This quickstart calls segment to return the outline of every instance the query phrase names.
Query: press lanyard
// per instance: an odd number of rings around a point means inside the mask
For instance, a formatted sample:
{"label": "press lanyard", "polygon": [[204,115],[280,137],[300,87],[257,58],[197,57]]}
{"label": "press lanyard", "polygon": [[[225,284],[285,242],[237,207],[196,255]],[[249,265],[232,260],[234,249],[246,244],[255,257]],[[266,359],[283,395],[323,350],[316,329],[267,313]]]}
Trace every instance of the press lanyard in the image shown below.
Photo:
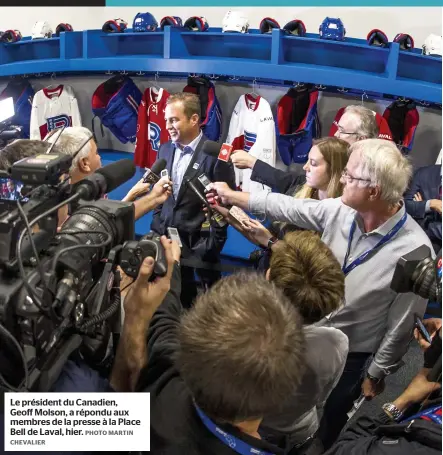
{"label": "press lanyard", "polygon": [[425,420],[431,420],[438,424],[442,425],[442,407],[443,406],[440,405],[433,407],[426,410],[427,411],[422,411],[402,421],[402,422],[406,422],[410,421],[414,419],[425,418]]}
{"label": "press lanyard", "polygon": [[219,427],[210,419],[203,412],[196,404],[195,406],[196,410],[198,414],[206,428],[222,442],[236,452],[241,455],[275,455],[271,453],[259,450],[245,442],[226,432]]}
{"label": "press lanyard", "polygon": [[356,221],[354,220],[352,224],[349,236],[348,242],[348,246],[342,269],[343,273],[346,275],[358,266],[362,264],[367,258],[370,253],[379,248],[385,244],[392,239],[405,223],[407,218],[407,213],[405,212],[403,216],[389,232],[378,242],[376,246],[369,250],[365,252],[356,259],[350,264],[346,266],[350,252],[352,242],[356,227]]}

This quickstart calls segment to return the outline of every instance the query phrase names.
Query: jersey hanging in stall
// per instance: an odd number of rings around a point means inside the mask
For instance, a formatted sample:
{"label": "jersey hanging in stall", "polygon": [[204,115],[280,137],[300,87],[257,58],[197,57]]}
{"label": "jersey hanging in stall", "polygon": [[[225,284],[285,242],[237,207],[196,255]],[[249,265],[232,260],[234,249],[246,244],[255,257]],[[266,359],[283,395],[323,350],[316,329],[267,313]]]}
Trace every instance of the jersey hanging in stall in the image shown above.
{"label": "jersey hanging in stall", "polygon": [[166,128],[165,113],[166,101],[169,96],[168,92],[162,88],[158,90],[151,86],[144,92],[142,100],[138,110],[138,119],[136,140],[134,161],[137,166],[151,168],[157,158],[157,154],[161,144],[166,143],[169,139],[169,135]]}
{"label": "jersey hanging in stall", "polygon": [[292,163],[306,163],[309,151],[312,145],[312,141],[320,136],[321,130],[317,109],[318,96],[319,92],[311,87],[304,84],[300,87],[296,87],[290,88],[286,94],[280,99],[277,109],[277,115],[278,135],[277,140],[279,153],[282,160],[288,166]]}
{"label": "jersey hanging in stall", "polygon": [[48,133],[56,128],[75,126],[82,126],[80,114],[76,97],[71,87],[66,85],[60,85],[56,87],[48,87],[41,90],[36,93],[33,99],[30,126],[30,139],[43,140]]}
{"label": "jersey hanging in stall", "polygon": [[[276,137],[275,124],[271,108],[268,102],[263,98],[259,96],[255,97],[249,93],[240,97],[235,107],[231,118],[228,135],[226,141],[233,146],[233,149],[241,149],[249,153],[253,156],[273,166],[276,164]],[[252,169],[246,169],[242,170],[235,169],[236,179],[237,186],[246,192],[260,191],[264,189],[270,190],[270,188],[259,183],[251,181]]]}
{"label": "jersey hanging in stall", "polygon": [[222,129],[222,112],[220,104],[216,96],[214,84],[210,80],[205,77],[193,76],[189,76],[187,84],[182,91],[198,95],[201,107],[201,122],[200,126],[203,132],[208,139],[218,142],[220,140]]}
{"label": "jersey hanging in stall", "polygon": [[403,154],[408,154],[412,149],[416,130],[419,123],[419,114],[415,103],[410,100],[396,100],[387,107],[383,114],[383,118],[387,123],[389,128],[392,133],[392,139]]}

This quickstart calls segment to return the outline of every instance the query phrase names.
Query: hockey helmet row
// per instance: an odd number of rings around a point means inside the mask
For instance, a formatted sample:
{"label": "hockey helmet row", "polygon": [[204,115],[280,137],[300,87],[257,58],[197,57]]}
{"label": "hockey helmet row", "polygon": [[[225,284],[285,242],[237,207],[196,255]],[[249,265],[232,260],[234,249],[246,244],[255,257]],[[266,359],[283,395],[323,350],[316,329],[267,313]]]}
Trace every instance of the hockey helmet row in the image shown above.
{"label": "hockey helmet row", "polygon": [[[183,23],[181,18],[177,16],[165,16],[159,23],[151,13],[137,13],[133,21],[133,32],[149,32],[156,31],[159,27],[162,31],[165,26],[183,28],[193,31],[203,32],[209,29],[209,24],[204,16],[192,16]],[[346,30],[340,18],[334,18],[326,17],[319,26],[319,38],[328,40],[343,41],[346,35]],[[248,33],[250,25],[248,17],[243,12],[230,10],[225,15],[222,22],[222,32]],[[442,56],[442,36],[430,34],[426,39],[422,47],[422,55]],[[40,39],[51,38],[54,34],[53,30],[47,21],[39,21],[34,24],[31,34],[31,39]],[[372,29],[367,36],[367,41],[370,46],[387,47],[389,43],[387,35],[379,29]],[[295,19],[288,22],[282,29],[285,33],[295,36],[304,37],[306,33],[306,27],[301,20]],[[120,18],[106,21],[101,30],[107,33],[123,33],[127,28],[127,22]],[[407,33],[398,33],[392,41],[399,44],[401,50],[412,50],[414,46],[414,39]],[[260,23],[259,28],[261,33],[265,34],[281,28],[278,22],[274,18],[266,17]],[[7,43],[19,42],[22,38],[20,31],[11,29],[0,33],[0,41]],[[67,23],[60,23],[55,30],[55,36],[59,36],[63,32],[73,32],[73,27]]]}
{"label": "hockey helmet row", "polygon": [[[51,38],[54,34],[53,30],[47,21],[37,21],[34,25],[31,32],[31,39],[44,39]],[[22,39],[22,35],[20,31],[11,29],[4,32],[0,32],[0,41],[6,43],[11,43],[20,41]],[[67,23],[61,23],[56,27],[55,36],[59,37],[61,32],[70,32],[74,30],[71,25]]]}
{"label": "hockey helmet row", "polygon": [[[135,32],[152,32],[159,29],[163,30],[165,26],[168,26],[188,29],[194,31],[206,31],[209,27],[207,20],[201,16],[195,16],[191,17],[183,23],[181,18],[177,16],[167,16],[161,19],[160,24],[151,13],[147,12],[145,13],[139,13],[134,17],[132,31]],[[115,19],[107,21],[103,26],[102,30],[107,33],[122,33],[128,28],[128,23],[122,19]]]}

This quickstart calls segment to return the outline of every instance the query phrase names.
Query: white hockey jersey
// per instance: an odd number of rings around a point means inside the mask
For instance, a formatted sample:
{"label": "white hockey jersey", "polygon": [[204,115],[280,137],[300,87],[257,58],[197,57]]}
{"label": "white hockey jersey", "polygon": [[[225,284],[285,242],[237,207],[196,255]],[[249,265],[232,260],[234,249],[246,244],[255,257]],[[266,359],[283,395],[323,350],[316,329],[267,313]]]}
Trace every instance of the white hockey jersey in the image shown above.
{"label": "white hockey jersey", "polygon": [[[232,145],[234,149],[242,149],[259,159],[275,167],[276,161],[276,137],[275,124],[271,108],[268,102],[263,98],[259,96],[255,99],[251,94],[247,94],[240,97],[234,109],[231,119],[227,138],[226,142]],[[248,169],[240,170],[235,168],[236,180],[236,185],[246,192],[253,192],[260,191],[264,189],[271,190],[270,188],[260,183],[251,181],[252,170]]]}
{"label": "white hockey jersey", "polygon": [[43,140],[48,133],[56,128],[75,126],[82,126],[77,100],[71,87],[66,85],[60,85],[56,87],[47,87],[37,92],[34,96],[32,106],[30,126],[30,139]]}

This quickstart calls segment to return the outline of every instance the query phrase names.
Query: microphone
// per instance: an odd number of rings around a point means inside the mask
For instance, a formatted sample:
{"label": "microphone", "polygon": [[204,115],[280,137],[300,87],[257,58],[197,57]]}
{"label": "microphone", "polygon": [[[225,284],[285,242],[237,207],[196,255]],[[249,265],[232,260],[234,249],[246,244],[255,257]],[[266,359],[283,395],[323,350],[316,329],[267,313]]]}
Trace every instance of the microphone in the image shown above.
{"label": "microphone", "polygon": [[204,142],[202,148],[202,152],[221,161],[228,162],[232,151],[233,150],[233,146],[229,144],[223,143],[221,146],[218,142],[208,140]]}
{"label": "microphone", "polygon": [[208,209],[208,211],[212,217],[212,209],[209,203],[206,199],[190,179],[186,179],[186,183],[192,190],[200,200]]}
{"label": "microphone", "polygon": [[166,168],[167,163],[165,159],[159,159],[154,163],[151,169],[147,169],[143,177],[143,182],[146,183],[153,184],[157,183],[160,179],[160,175],[162,171]]}
{"label": "microphone", "polygon": [[90,201],[100,199],[101,197],[117,188],[135,175],[136,167],[131,159],[123,159],[105,166],[74,185],[73,192],[80,195],[80,198],[86,201]]}
{"label": "microphone", "polygon": [[[209,203],[202,193],[201,193],[190,179],[186,179],[186,183],[192,190],[197,196],[203,204],[207,207],[209,216],[212,221],[216,222],[219,227],[224,227],[227,223],[223,218],[221,214],[213,212],[211,207]],[[203,176],[207,178],[203,173],[201,177]]]}

